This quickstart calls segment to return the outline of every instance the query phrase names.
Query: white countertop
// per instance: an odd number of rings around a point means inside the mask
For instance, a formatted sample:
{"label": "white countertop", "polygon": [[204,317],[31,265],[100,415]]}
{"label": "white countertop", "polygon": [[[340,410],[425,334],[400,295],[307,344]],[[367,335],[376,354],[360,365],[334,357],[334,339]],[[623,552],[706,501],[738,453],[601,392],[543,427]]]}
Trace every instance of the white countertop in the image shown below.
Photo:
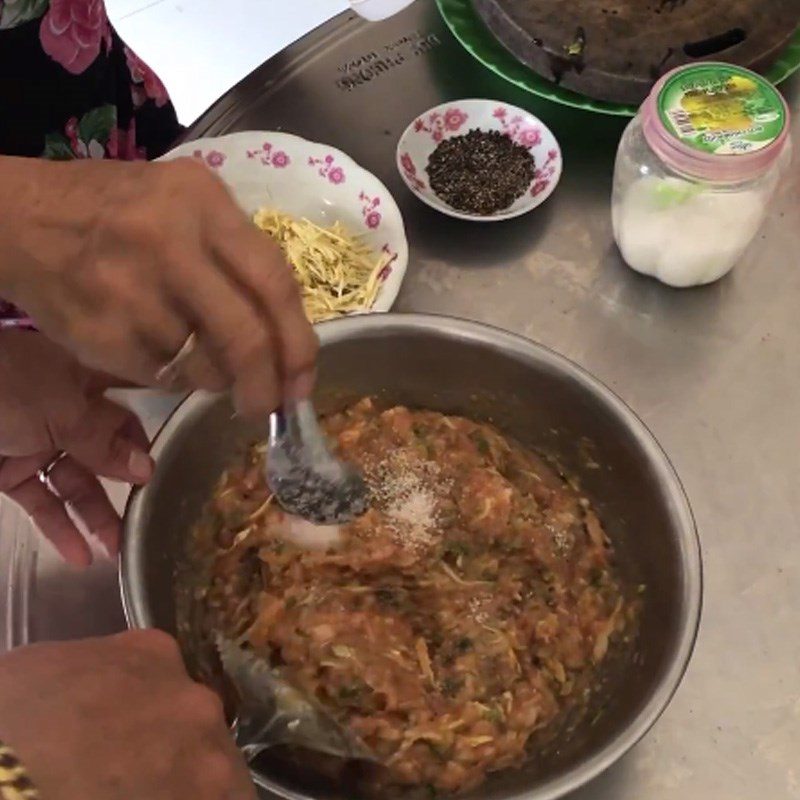
{"label": "white countertop", "polygon": [[170,92],[181,122],[188,125],[229,89],[267,59],[347,7],[347,0],[294,0],[290,3],[272,0],[152,0],[106,0],[109,17],[123,39],[158,73]]}

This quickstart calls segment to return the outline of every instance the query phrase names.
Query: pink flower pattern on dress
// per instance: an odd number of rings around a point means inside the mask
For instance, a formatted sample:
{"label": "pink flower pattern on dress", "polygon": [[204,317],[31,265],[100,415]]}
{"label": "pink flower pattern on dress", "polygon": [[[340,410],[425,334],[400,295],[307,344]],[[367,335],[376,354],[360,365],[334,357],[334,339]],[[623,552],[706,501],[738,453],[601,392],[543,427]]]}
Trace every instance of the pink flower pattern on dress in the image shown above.
{"label": "pink flower pattern on dress", "polygon": [[381,213],[377,210],[380,205],[380,197],[371,197],[362,191],[359,194],[359,199],[362,204],[362,213],[366,226],[370,229],[377,229],[380,225],[382,218]]}
{"label": "pink flower pattern on dress", "polygon": [[423,191],[426,187],[425,183],[418,177],[416,167],[409,153],[407,152],[401,155],[400,160],[400,164],[404,175],[409,184],[417,191]]}
{"label": "pink flower pattern on dress", "polygon": [[329,154],[322,159],[311,157],[308,160],[308,165],[317,169],[318,176],[327,178],[333,184],[338,185],[344,183],[346,179],[346,175],[342,167],[335,165],[335,160],[333,155]]}
{"label": "pink flower pattern on dress", "polygon": [[64,126],[64,133],[51,133],[46,136],[43,157],[55,160],[67,160],[93,158],[98,159],[109,158],[121,160],[142,160],[146,158],[145,148],[137,145],[136,136],[136,120],[132,117],[126,130],[118,127],[117,108],[109,104],[91,110],[80,118],[72,117],[67,120]]}
{"label": "pink flower pattern on dress", "polygon": [[[78,121],[77,117],[72,117],[67,122],[65,126],[65,133],[69,141],[70,147],[75,158],[80,159],[92,158],[101,159],[105,157],[106,152],[106,148],[111,142],[117,129],[114,128],[108,131],[108,137],[106,145],[96,138],[92,138],[87,141],[81,138]],[[115,150],[114,158],[118,157]]]}
{"label": "pink flower pattern on dress", "polygon": [[70,141],[73,143],[77,141],[79,133],[78,132],[78,121],[77,117],[71,117],[65,125],[65,132]]}
{"label": "pink flower pattern on dress", "polygon": [[419,133],[424,132],[429,134],[434,142],[440,142],[444,137],[445,133],[457,133],[469,119],[467,113],[456,107],[450,107],[442,113],[438,111],[431,112],[427,118],[417,118],[414,123],[414,132]]}
{"label": "pink flower pattern on dress", "polygon": [[40,41],[45,53],[71,73],[77,75],[83,73],[97,58],[104,43],[107,53],[112,45],[111,31],[103,0],[51,0],[49,9],[42,19],[39,31]]}
{"label": "pink flower pattern on dress", "polygon": [[135,108],[141,107],[148,99],[153,100],[158,109],[164,107],[169,101],[169,96],[164,85],[152,69],[129,48],[125,46],[124,51],[128,68],[131,74],[133,103]]}
{"label": "pink flower pattern on dress", "polygon": [[107,147],[108,157],[127,161],[146,160],[147,156],[145,147],[138,145],[136,135],[136,123],[135,118],[132,118],[126,131],[121,128],[114,128],[111,133]]}
{"label": "pink flower pattern on dress", "polygon": [[269,142],[264,142],[260,149],[252,150],[246,150],[248,159],[253,159],[258,158],[263,166],[270,166],[281,169],[287,167],[292,162],[289,156],[284,150],[274,150],[273,145]]}
{"label": "pink flower pattern on dress", "polygon": [[[13,133],[19,142],[25,140],[22,154],[63,161],[82,159],[146,159],[146,149],[138,144],[136,109],[151,99],[161,112],[147,119],[148,127],[156,132],[154,141],[160,149],[180,130],[163,84],[148,67],[113,34],[103,0],[0,0],[0,51],[9,48],[10,63],[17,66],[6,76],[19,90],[19,99],[11,95],[9,108],[0,108],[0,118],[14,120]],[[35,328],[34,324],[25,311],[0,298],[0,328],[12,327]],[[29,107],[38,103],[46,113],[28,115],[24,106],[26,100]],[[134,109],[123,93],[130,87]],[[7,137],[0,137],[0,150],[6,145]],[[124,65],[127,60],[129,79]]]}
{"label": "pink flower pattern on dress", "polygon": [[212,150],[206,153],[199,149],[193,151],[193,157],[202,161],[209,167],[213,169],[218,169],[222,167],[226,160],[226,155],[220,151]]}
{"label": "pink flower pattern on dress", "polygon": [[522,146],[529,150],[541,144],[541,131],[538,127],[526,125],[523,117],[519,115],[510,117],[507,110],[504,106],[498,106],[493,113],[493,117],[498,120],[503,130],[513,142]]}

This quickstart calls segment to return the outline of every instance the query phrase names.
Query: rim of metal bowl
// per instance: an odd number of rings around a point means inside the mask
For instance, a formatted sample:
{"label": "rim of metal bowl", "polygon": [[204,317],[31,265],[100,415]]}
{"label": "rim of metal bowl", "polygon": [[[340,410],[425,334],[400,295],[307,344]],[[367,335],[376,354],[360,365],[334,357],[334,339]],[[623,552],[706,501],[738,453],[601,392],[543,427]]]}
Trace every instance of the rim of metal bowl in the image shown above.
{"label": "rim of metal bowl", "polygon": [[[389,336],[393,333],[411,330],[447,336],[498,348],[522,357],[534,356],[569,376],[608,407],[634,436],[669,494],[671,511],[679,526],[679,543],[684,579],[681,630],[666,671],[649,699],[629,725],[612,738],[591,757],[569,768],[564,774],[554,777],[533,791],[510,795],[506,800],[554,800],[578,789],[601,774],[630,750],[655,724],[675,694],[688,667],[698,634],[702,610],[703,574],[700,542],[695,522],[684,487],[667,454],[644,423],[629,406],[603,383],[572,361],[541,344],[486,324],[441,315],[388,313],[344,318],[316,325],[322,347],[355,337],[366,332]],[[125,536],[120,563],[120,588],[126,618],[130,628],[151,627],[136,554],[138,537]],[[194,393],[177,406],[154,438],[152,453],[157,460],[170,435],[194,407],[208,398],[205,393]],[[257,785],[290,800],[309,800],[307,795],[290,790],[254,772],[254,779]],[[131,492],[125,511],[126,535],[131,518],[135,517],[144,488]]]}

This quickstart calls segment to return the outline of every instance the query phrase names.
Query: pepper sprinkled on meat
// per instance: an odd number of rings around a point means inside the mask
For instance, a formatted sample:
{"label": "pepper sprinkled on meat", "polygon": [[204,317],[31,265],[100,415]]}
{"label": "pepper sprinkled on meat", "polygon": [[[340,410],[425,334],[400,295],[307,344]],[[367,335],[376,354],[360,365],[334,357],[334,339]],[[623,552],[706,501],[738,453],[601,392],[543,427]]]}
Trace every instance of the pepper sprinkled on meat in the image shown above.
{"label": "pepper sprinkled on meat", "polygon": [[381,411],[369,398],[322,422],[340,456],[360,467],[372,492],[372,507],[365,515],[342,528],[341,545],[326,551],[305,550],[285,538],[286,520],[263,481],[263,446],[255,446],[244,463],[228,471],[219,484],[197,537],[212,529],[212,582],[199,598],[207,632],[222,630],[279,664],[286,679],[321,702],[385,761],[378,787],[427,786],[440,793],[478,786],[487,773],[521,764],[533,736],[567,712],[585,706],[597,679],[597,670],[615,641],[631,634],[638,600],[627,598],[613,565],[613,549],[589,501],[538,457],[489,426],[462,418],[398,407]]}

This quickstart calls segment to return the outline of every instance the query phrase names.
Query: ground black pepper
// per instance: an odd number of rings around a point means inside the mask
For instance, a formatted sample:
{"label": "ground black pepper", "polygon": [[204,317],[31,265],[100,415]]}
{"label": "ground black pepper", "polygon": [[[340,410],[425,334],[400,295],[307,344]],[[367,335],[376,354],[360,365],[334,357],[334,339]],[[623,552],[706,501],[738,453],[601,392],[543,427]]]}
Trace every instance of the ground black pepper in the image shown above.
{"label": "ground black pepper", "polygon": [[526,148],[513,142],[509,136],[498,131],[482,131],[474,129],[465,134],[442,141],[431,155],[426,168],[431,188],[439,198],[456,210],[482,215],[489,215],[507,208],[526,191],[534,177],[535,163],[533,156]]}

